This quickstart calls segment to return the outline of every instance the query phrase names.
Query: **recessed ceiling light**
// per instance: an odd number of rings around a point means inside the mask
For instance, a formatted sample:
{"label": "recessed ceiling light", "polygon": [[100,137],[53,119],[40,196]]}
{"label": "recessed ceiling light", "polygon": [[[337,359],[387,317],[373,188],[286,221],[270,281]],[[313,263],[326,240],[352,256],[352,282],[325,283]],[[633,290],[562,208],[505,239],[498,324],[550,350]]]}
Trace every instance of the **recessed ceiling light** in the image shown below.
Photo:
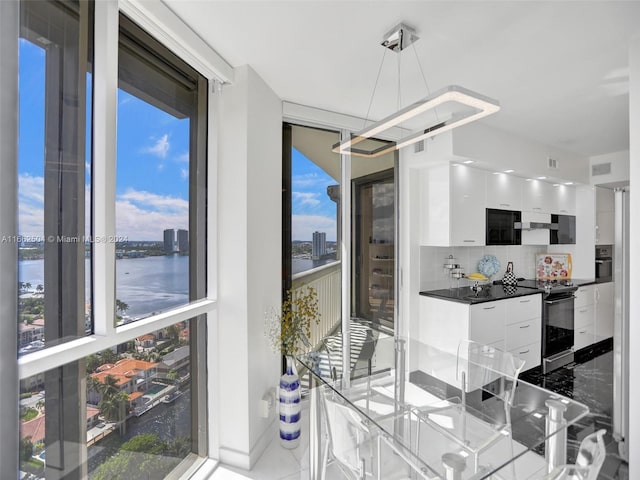
{"label": "recessed ceiling light", "polygon": [[572,185],[575,183],[573,182],[565,182],[564,185]]}
{"label": "recessed ceiling light", "polygon": [[458,163],[454,163],[453,162],[452,167],[458,167],[462,165]]}
{"label": "recessed ceiling light", "polygon": [[512,169],[508,169],[503,171],[505,172],[503,173],[511,173],[515,171]]}
{"label": "recessed ceiling light", "polygon": [[543,180],[547,178],[546,176],[540,176],[536,178],[539,180]]}
{"label": "recessed ceiling light", "polygon": [[533,179],[531,178],[527,178],[526,181],[529,182],[533,181]]}
{"label": "recessed ceiling light", "polygon": [[503,172],[493,172],[494,175],[499,175]]}
{"label": "recessed ceiling light", "polygon": [[476,161],[471,160],[467,160],[462,163],[467,164],[471,164],[475,162]]}
{"label": "recessed ceiling light", "polygon": [[555,187],[557,187],[561,185],[557,183],[556,183],[552,185]]}

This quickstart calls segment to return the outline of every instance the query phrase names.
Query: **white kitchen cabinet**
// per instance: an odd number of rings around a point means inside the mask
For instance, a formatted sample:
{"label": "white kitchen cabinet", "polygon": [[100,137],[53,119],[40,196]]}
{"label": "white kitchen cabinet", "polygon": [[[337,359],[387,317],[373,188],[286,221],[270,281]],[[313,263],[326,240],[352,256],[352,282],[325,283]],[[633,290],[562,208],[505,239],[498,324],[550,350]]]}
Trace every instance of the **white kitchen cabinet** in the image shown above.
{"label": "white kitchen cabinet", "polygon": [[486,176],[486,207],[489,208],[507,210],[514,210],[518,211],[522,210],[522,198],[523,186],[525,182],[522,178],[503,173],[488,173]]}
{"label": "white kitchen cabinet", "polygon": [[563,215],[576,215],[576,191],[574,187],[565,185],[559,185],[558,187],[554,187],[555,193],[556,208],[550,213],[555,213]]}
{"label": "white kitchen cabinet", "polygon": [[[523,227],[521,238],[522,245],[549,245],[550,241],[550,231],[548,228],[542,229],[524,229]],[[542,223],[551,224],[551,214],[540,212],[522,211],[522,223],[526,225],[530,223]]]}
{"label": "white kitchen cabinet", "polygon": [[485,230],[486,172],[462,165],[453,166],[445,165],[439,165],[422,170],[420,180],[421,218],[420,232],[422,245],[437,246],[485,246]]}
{"label": "white kitchen cabinet", "polygon": [[416,335],[419,340],[455,354],[460,340],[470,340],[483,344],[491,345],[519,356],[525,360],[525,370],[540,365],[541,355],[541,330],[542,294],[531,295],[475,304],[471,305],[434,297],[420,295],[420,315],[416,325],[411,328],[412,335]]}
{"label": "white kitchen cabinet", "polygon": [[614,282],[604,283],[596,284],[596,289],[595,296],[596,300],[595,317],[595,341],[599,341],[613,336],[615,311],[614,308]]}
{"label": "white kitchen cabinet", "polygon": [[578,350],[594,343],[595,339],[595,285],[588,285],[579,287],[575,294],[574,309],[574,350]]}
{"label": "white kitchen cabinet", "polygon": [[604,245],[612,245],[615,243],[614,232],[614,206],[615,202],[613,190],[596,186],[596,243]]}
{"label": "white kitchen cabinet", "polygon": [[504,300],[470,305],[469,328],[469,339],[484,345],[493,345],[504,350],[505,328],[505,318],[506,306]]}
{"label": "white kitchen cabinet", "polygon": [[522,210],[524,211],[540,213],[555,213],[556,205],[556,193],[552,185],[543,181],[537,180],[524,181],[523,193],[522,198],[523,206]]}

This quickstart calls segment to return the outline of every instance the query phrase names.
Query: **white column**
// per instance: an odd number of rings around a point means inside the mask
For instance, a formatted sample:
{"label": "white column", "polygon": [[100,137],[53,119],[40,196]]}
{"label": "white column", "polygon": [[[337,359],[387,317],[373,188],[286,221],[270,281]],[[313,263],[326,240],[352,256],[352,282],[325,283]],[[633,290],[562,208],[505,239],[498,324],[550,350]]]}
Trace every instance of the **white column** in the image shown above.
{"label": "white column", "polygon": [[[640,349],[633,347],[640,344],[640,324],[637,320],[640,316],[640,297],[631,293],[629,301],[629,362],[630,366],[629,391],[629,435],[628,448],[630,453],[629,458],[629,478],[640,478],[640,409],[632,407],[633,399],[640,398],[640,369],[632,368],[640,363]],[[637,187],[640,183],[640,35],[636,35],[631,41],[629,57],[629,83],[630,87],[629,98],[630,128],[630,175],[631,195],[639,195]],[[637,197],[635,201],[630,202],[629,247],[629,272],[636,272],[640,267],[640,252],[634,247],[640,240],[640,213]],[[632,273],[629,277],[629,292],[638,292],[640,288],[640,278]]]}
{"label": "white column", "polygon": [[217,355],[218,373],[217,391],[208,394],[217,396],[219,425],[219,455],[222,462],[242,468],[249,469],[269,443],[277,440],[275,411],[267,419],[260,417],[260,399],[266,391],[277,384],[280,372],[280,356],[272,352],[264,331],[264,312],[281,301],[281,244],[282,112],[281,101],[249,66],[236,68],[234,85],[224,87],[220,99],[220,117],[213,120],[218,122],[218,170],[217,174],[218,196],[218,345],[209,345],[209,356]]}

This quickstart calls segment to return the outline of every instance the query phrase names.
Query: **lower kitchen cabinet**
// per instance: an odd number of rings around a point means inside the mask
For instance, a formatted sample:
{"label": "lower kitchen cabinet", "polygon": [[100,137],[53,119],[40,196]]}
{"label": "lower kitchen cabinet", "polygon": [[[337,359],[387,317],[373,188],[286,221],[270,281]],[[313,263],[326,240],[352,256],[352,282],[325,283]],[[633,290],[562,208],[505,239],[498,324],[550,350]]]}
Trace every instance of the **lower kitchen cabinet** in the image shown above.
{"label": "lower kitchen cabinet", "polygon": [[614,282],[596,284],[595,334],[595,341],[599,341],[613,336],[614,330],[614,318],[615,314],[614,295]]}
{"label": "lower kitchen cabinet", "polygon": [[525,370],[538,366],[541,361],[541,294],[531,295],[475,304],[471,305],[427,296],[420,296],[420,315],[416,328],[411,331],[416,332],[419,340],[455,354],[460,340],[470,340],[507,351],[525,360]]}
{"label": "lower kitchen cabinet", "polygon": [[575,295],[574,312],[574,349],[578,350],[613,336],[614,314],[614,282],[607,283],[580,286]]}

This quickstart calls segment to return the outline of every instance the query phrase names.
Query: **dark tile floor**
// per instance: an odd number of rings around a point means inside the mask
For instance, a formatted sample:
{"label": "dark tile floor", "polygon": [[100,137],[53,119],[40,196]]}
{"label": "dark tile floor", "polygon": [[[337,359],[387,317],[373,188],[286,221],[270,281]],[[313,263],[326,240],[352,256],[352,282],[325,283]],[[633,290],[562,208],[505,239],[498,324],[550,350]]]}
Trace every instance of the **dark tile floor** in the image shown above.
{"label": "dark tile floor", "polygon": [[613,391],[613,353],[611,349],[611,342],[606,342],[587,352],[581,352],[575,364],[551,372],[545,376],[538,371],[526,372],[520,377],[524,380],[533,383],[571,398],[583,403],[589,407],[591,413],[569,429],[568,436],[568,463],[574,462],[580,442],[585,436],[602,428],[607,430],[605,441],[607,448],[607,456],[598,478],[602,480],[628,480],[628,465],[618,456],[618,446],[612,435]]}

